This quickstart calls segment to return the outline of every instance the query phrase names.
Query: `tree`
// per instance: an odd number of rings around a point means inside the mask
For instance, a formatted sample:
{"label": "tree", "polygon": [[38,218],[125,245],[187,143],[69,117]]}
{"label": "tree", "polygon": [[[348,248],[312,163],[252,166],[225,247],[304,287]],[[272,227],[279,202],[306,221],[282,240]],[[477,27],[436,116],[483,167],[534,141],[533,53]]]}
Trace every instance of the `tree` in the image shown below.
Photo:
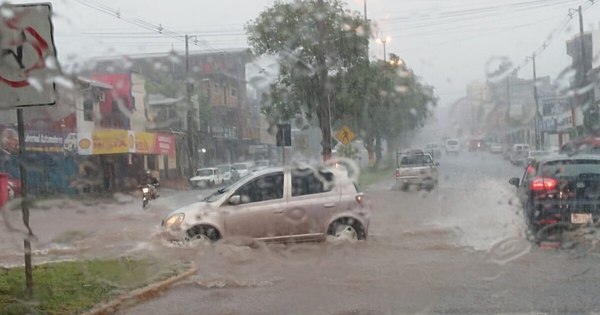
{"label": "tree", "polygon": [[277,2],[271,7],[260,13],[258,17],[247,24],[248,41],[254,53],[258,55],[267,54],[277,56],[280,64],[280,73],[278,79],[271,86],[264,104],[264,111],[273,123],[291,120],[303,115],[311,122],[315,113],[323,136],[321,142],[324,160],[331,156],[330,140],[331,136],[329,110],[332,94],[336,94],[332,89],[332,83],[359,65],[366,63],[369,26],[358,13],[348,11],[340,1],[334,0],[328,2],[309,0],[289,3]]}
{"label": "tree", "polygon": [[[407,131],[422,127],[430,114],[430,107],[436,105],[438,99],[434,96],[432,87],[422,84],[417,76],[402,62],[398,56],[391,54],[389,62],[377,61],[372,62],[367,69],[359,67],[351,69],[335,81],[337,94],[333,98],[336,103],[335,107],[343,110],[336,110],[334,118],[352,126],[356,130],[361,130],[361,134],[370,159],[377,164],[382,160],[382,139],[385,139],[388,145],[388,153],[395,150],[395,139]],[[364,97],[364,90],[361,86],[366,79],[367,85],[368,99],[365,106]]]}

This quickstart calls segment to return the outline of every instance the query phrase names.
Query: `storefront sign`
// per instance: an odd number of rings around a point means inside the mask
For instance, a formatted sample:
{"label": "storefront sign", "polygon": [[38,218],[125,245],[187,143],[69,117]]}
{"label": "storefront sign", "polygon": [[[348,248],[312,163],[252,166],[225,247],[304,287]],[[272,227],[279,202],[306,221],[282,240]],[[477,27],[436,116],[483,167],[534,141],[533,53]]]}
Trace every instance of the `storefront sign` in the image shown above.
{"label": "storefront sign", "polygon": [[115,130],[100,130],[92,132],[92,150],[93,154],[107,154],[130,153],[130,135],[128,130]]}
{"label": "storefront sign", "polygon": [[135,139],[136,153],[145,154],[151,154],[155,153],[156,135],[155,133],[141,132],[135,132]]}
{"label": "storefront sign", "polygon": [[542,132],[554,133],[557,131],[557,127],[556,118],[554,117],[546,117],[546,119],[545,117],[541,123],[540,127],[540,131]]}
{"label": "storefront sign", "polygon": [[171,135],[167,135],[157,134],[156,137],[156,144],[154,152],[155,154],[166,155],[173,157],[175,156],[175,137]]}
{"label": "storefront sign", "polygon": [[175,156],[175,137],[171,135],[165,135],[147,132],[137,132],[129,130],[121,130],[111,129],[109,130],[98,130],[91,133],[80,133],[78,136],[77,147],[79,155],[116,154],[125,153],[154,154]]}

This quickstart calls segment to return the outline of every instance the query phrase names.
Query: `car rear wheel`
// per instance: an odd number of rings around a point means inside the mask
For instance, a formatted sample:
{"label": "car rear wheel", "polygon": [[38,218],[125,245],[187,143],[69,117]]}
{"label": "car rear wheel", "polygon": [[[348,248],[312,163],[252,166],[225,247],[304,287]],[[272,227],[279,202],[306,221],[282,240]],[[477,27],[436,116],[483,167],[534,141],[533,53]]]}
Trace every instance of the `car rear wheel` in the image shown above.
{"label": "car rear wheel", "polygon": [[362,240],[366,239],[365,233],[361,223],[354,219],[350,218],[342,218],[344,219],[339,219],[330,224],[327,232],[328,236],[332,237],[337,240]]}

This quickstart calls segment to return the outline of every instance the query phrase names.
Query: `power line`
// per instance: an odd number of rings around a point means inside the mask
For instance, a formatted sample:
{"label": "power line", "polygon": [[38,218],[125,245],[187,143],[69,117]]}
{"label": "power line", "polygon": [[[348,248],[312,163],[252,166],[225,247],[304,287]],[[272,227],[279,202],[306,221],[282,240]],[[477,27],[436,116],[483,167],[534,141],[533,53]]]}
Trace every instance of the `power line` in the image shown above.
{"label": "power line", "polygon": [[[185,41],[185,34],[178,33],[165,28],[159,23],[152,23],[140,18],[132,18],[125,16],[118,10],[105,5],[98,1],[92,0],[74,0],[79,3],[98,11],[117,18],[124,21],[137,26],[160,34],[166,37],[170,37],[179,41]],[[196,46],[201,47],[200,43],[211,49],[219,51],[203,40],[201,41],[196,39],[193,43]]]}
{"label": "power line", "polygon": [[[568,13],[560,24],[556,28],[551,31],[544,41],[538,48],[534,50],[533,55],[537,56],[541,55],[555,39],[557,34],[565,30],[575,15]],[[582,5],[582,10],[586,10],[590,8],[595,4],[595,0],[586,0]],[[514,68],[518,71],[522,68],[529,64],[529,58],[524,58],[525,59]]]}

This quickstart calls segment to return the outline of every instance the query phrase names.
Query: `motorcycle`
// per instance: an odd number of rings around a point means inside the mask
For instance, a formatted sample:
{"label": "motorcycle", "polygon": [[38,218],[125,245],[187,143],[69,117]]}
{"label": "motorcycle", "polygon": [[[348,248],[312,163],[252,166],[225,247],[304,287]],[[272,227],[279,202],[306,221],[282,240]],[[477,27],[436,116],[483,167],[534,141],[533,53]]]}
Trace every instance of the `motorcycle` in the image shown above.
{"label": "motorcycle", "polygon": [[142,206],[144,210],[148,205],[150,200],[154,200],[158,198],[159,195],[157,191],[158,184],[154,185],[150,184],[148,184],[140,186],[143,195]]}

